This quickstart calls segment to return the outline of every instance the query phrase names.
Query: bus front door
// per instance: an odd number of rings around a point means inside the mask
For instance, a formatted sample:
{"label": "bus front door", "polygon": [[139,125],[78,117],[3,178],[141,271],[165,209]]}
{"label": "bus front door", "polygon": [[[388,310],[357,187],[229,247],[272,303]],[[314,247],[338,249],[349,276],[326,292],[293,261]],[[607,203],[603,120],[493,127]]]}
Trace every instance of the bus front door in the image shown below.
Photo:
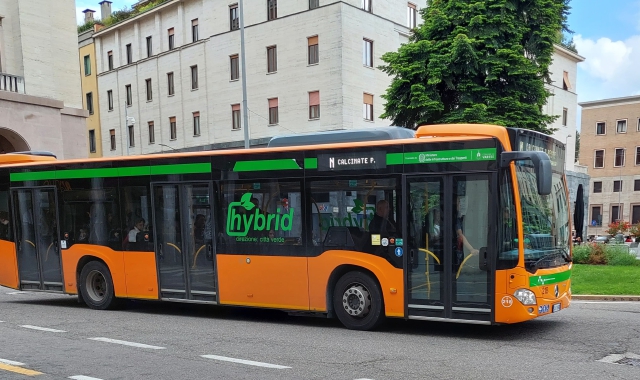
{"label": "bus front door", "polygon": [[217,302],[215,270],[214,217],[213,211],[214,189],[211,183],[189,183],[171,184],[153,184],[154,224],[154,231],[161,297],[165,299],[178,299],[199,302]]}
{"label": "bus front door", "polygon": [[474,321],[478,323],[491,323],[493,295],[488,244],[493,230],[491,221],[495,213],[491,207],[494,203],[491,188],[492,174],[467,174],[463,175],[426,176],[407,177],[408,253],[405,265],[407,280],[407,314],[411,319]]}
{"label": "bus front door", "polygon": [[31,188],[27,189],[14,189],[12,194],[14,209],[14,220],[20,288],[24,290],[63,291],[63,281],[58,228],[57,196],[55,188]]}

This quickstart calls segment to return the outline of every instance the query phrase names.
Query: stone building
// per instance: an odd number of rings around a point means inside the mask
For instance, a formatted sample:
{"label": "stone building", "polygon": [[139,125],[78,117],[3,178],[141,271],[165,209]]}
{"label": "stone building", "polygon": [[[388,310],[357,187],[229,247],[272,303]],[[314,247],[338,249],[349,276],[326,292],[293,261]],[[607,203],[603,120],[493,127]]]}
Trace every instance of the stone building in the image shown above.
{"label": "stone building", "polygon": [[591,179],[590,184],[589,224],[588,233],[592,235],[603,235],[609,223],[620,221],[625,221],[634,224],[640,222],[640,95],[620,98],[606,99],[580,103],[582,110],[580,162],[587,165]]}
{"label": "stone building", "polygon": [[1,0],[0,5],[0,153],[30,150],[52,151],[59,158],[77,158],[86,157],[85,120],[87,113],[82,107],[80,85],[75,14],[75,2],[71,0]]}

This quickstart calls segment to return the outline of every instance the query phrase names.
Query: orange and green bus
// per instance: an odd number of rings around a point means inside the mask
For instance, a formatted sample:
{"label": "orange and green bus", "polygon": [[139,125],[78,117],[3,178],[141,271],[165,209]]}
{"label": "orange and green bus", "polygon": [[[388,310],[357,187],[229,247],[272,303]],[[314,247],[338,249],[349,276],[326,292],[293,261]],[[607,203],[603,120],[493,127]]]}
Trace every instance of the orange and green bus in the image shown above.
{"label": "orange and green bus", "polygon": [[517,323],[568,308],[571,297],[570,281],[571,259],[569,207],[564,170],[564,145],[548,136],[530,131],[487,125],[426,125],[413,130],[392,127],[326,132],[274,137],[268,147],[61,161],[51,156],[28,152],[0,155],[0,285],[14,289],[77,295],[79,301],[94,309],[111,309],[127,299],[155,300],[264,308],[337,317],[348,329],[372,330],[387,317],[482,324]]}

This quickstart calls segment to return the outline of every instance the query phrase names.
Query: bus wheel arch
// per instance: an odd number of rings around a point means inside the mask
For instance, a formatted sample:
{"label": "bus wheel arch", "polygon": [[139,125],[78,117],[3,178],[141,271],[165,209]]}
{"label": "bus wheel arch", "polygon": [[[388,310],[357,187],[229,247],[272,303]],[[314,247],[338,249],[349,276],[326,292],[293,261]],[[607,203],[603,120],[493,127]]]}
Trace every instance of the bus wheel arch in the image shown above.
{"label": "bus wheel arch", "polygon": [[103,260],[93,256],[84,256],[78,263],[76,272],[78,288],[78,295],[80,300],[92,309],[103,310],[116,308],[119,304],[118,300],[115,296],[114,284],[109,267]]}
{"label": "bus wheel arch", "polygon": [[[380,282],[375,274],[369,270],[360,266],[350,265],[343,265],[334,269],[329,279],[327,290],[327,309],[329,317],[336,316],[347,328],[357,330],[369,330],[374,329],[384,321],[385,317],[384,299],[381,288]],[[353,298],[357,301],[359,296],[362,300],[362,304],[369,308],[362,316],[354,309],[342,308],[345,296]]]}

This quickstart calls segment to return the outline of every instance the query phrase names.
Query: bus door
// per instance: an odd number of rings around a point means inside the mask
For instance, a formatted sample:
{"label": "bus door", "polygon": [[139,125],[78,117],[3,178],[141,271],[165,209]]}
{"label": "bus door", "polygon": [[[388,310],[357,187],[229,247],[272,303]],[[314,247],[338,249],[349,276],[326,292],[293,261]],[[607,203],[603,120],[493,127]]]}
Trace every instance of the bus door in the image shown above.
{"label": "bus door", "polygon": [[215,189],[208,181],[198,183],[171,183],[153,184],[154,225],[155,249],[158,266],[161,299],[179,299],[198,302],[217,302],[215,269],[214,218],[213,206]]}
{"label": "bus door", "polygon": [[30,290],[63,291],[63,281],[58,228],[59,224],[57,208],[57,196],[55,188],[44,187],[40,188],[29,188],[12,190],[12,197],[14,208],[14,220],[19,276],[21,289]]}
{"label": "bus door", "polygon": [[493,291],[488,244],[495,230],[492,225],[494,219],[492,186],[493,174],[460,174],[462,175],[406,176],[406,200],[408,220],[408,253],[405,264],[407,291],[407,315],[413,319],[476,321],[480,323],[491,323]]}

